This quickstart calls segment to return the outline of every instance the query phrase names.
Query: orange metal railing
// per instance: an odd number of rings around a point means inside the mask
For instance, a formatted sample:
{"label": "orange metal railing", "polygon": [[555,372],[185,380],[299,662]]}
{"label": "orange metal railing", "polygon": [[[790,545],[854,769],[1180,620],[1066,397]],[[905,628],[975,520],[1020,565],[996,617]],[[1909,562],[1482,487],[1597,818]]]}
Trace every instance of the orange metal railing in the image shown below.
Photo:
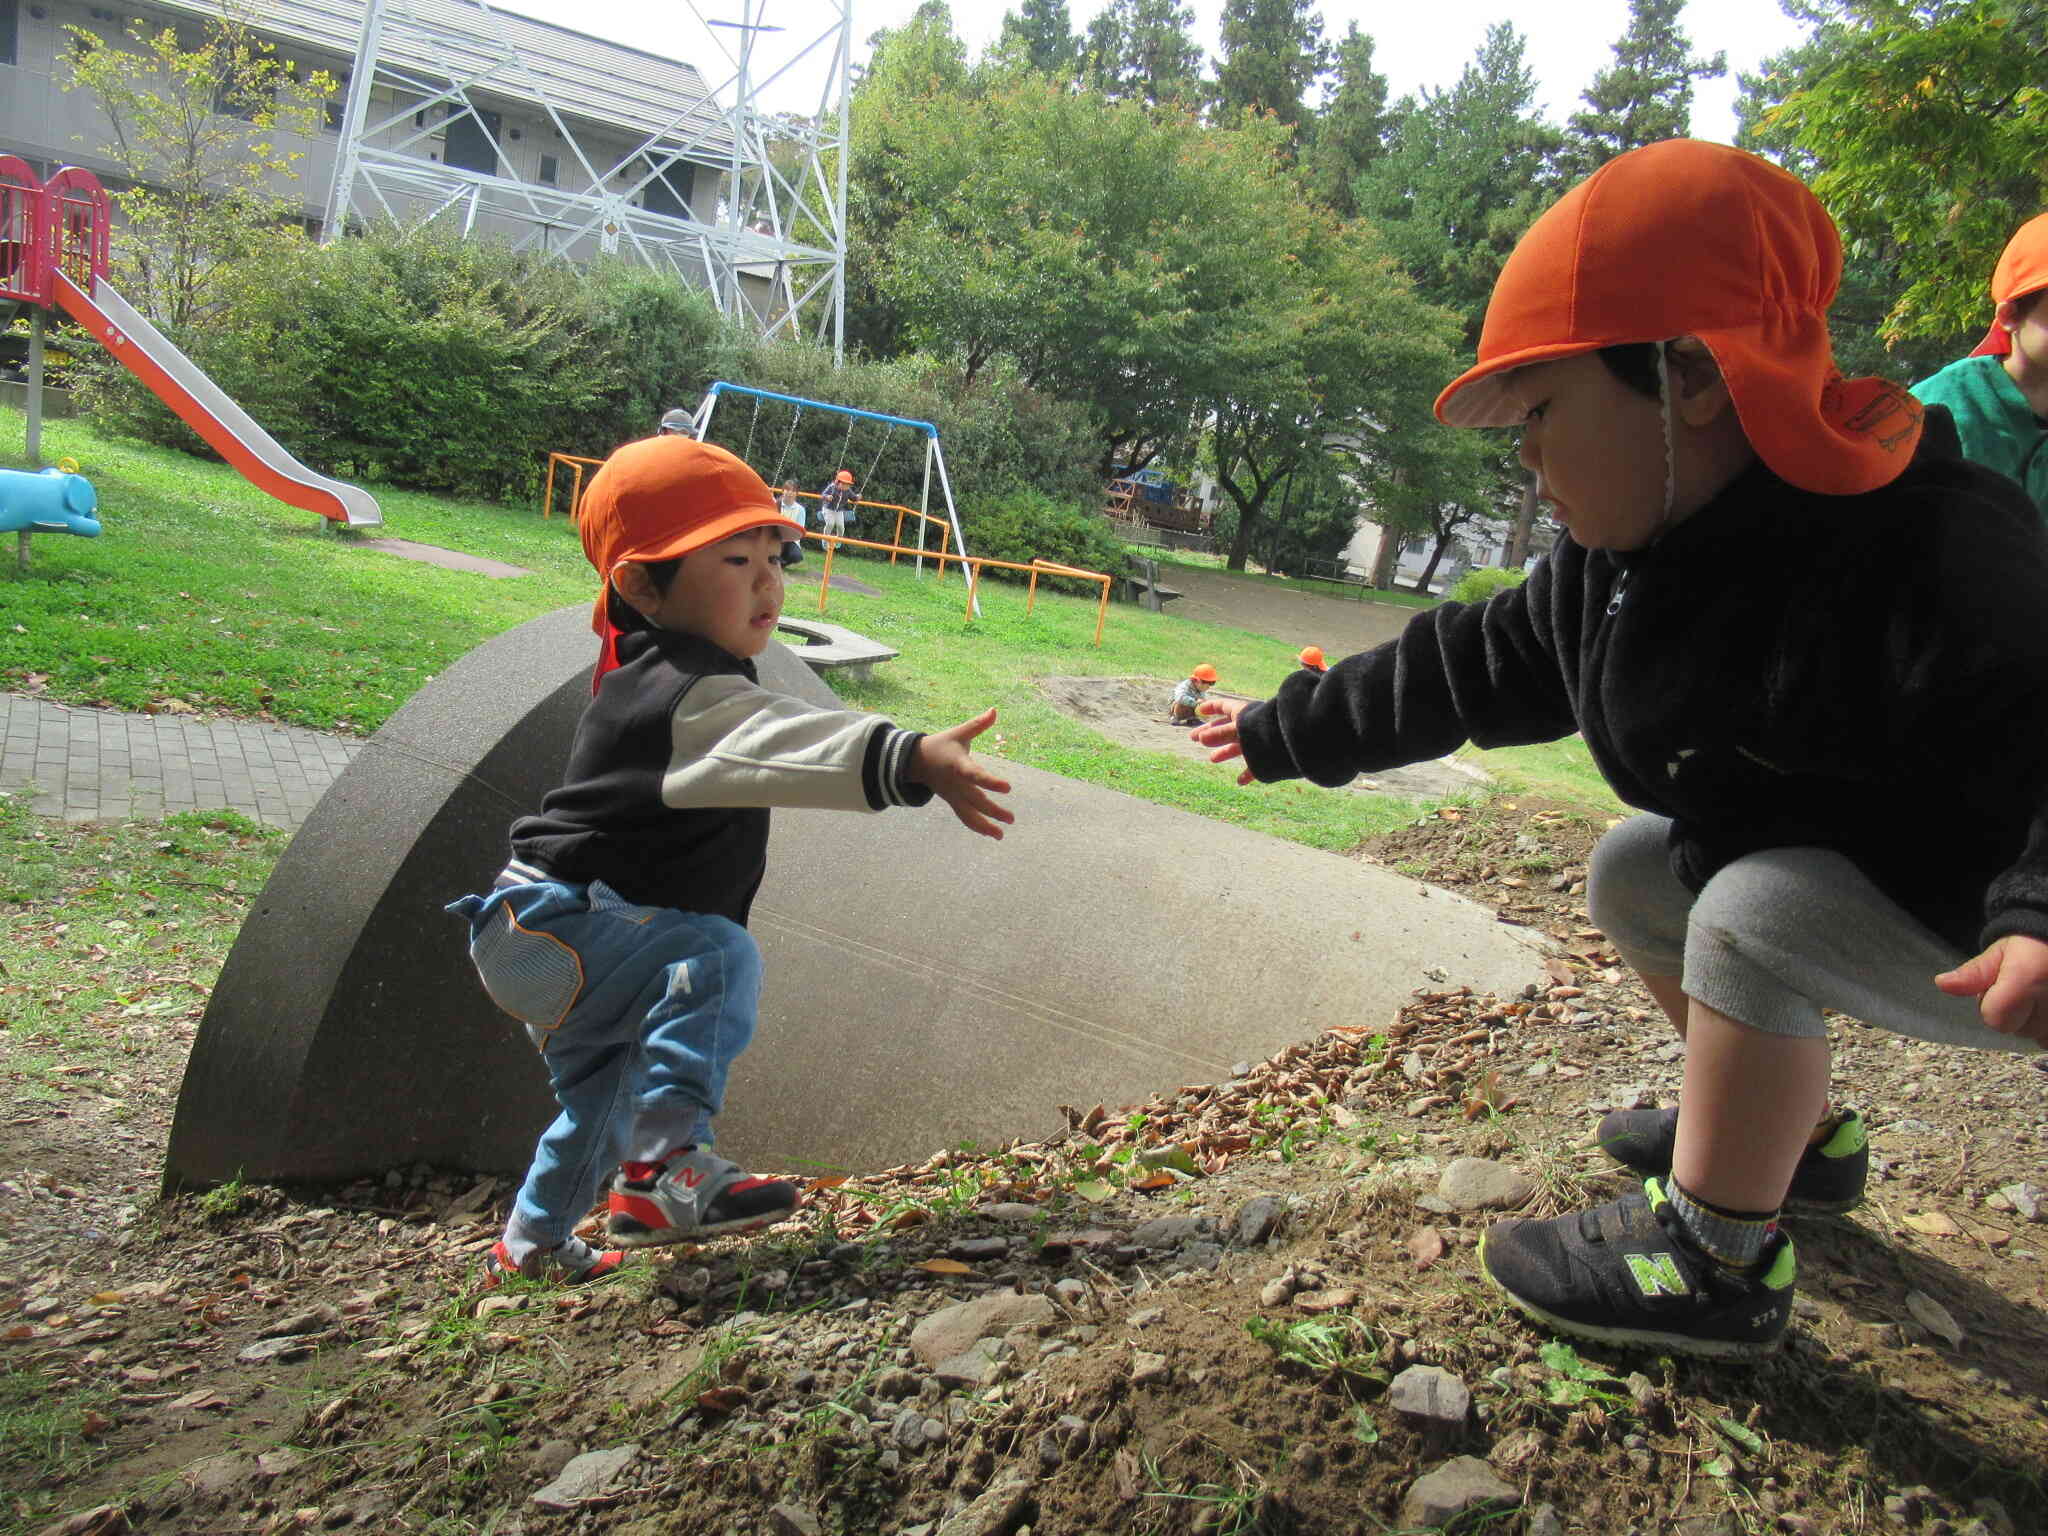
{"label": "orange metal railing", "polygon": [[558,463],[569,467],[573,475],[569,515],[573,522],[581,498],[585,467],[600,467],[604,460],[551,451],[549,455],[542,504],[543,517],[551,517],[555,498],[555,477]]}
{"label": "orange metal railing", "polygon": [[[965,567],[967,588],[966,617],[970,623],[974,618],[981,570],[988,567],[1028,572],[1027,616],[1034,609],[1039,575],[1056,575],[1101,583],[1094,643],[1100,647],[1114,578],[1106,574],[1037,559],[1028,564],[978,557],[962,557],[950,549],[951,528],[946,520],[900,504],[857,501],[856,507],[897,513],[891,543],[885,543],[806,529],[805,537],[823,544],[825,553],[819,584],[818,613],[826,612],[834,556],[840,544],[888,553],[891,565],[905,556],[936,561],[943,577],[949,562]],[[599,466],[605,461],[556,452],[550,452],[542,504],[543,516],[552,516],[557,464],[567,466],[573,477],[570,504],[572,521],[581,498],[585,467]],[[919,518],[940,528],[939,548],[918,549],[901,544],[905,518]],[[801,496],[816,502],[819,493],[797,492]]]}
{"label": "orange metal railing", "polygon": [[1094,643],[1100,647],[1114,578],[1107,574],[1036,560],[1028,564],[978,557],[964,557],[948,552],[919,551],[855,538],[810,532],[806,535],[825,544],[825,556],[820,577],[818,613],[825,613],[836,547],[842,544],[869,549],[891,551],[892,564],[897,555],[919,555],[939,562],[942,574],[948,561],[962,564],[967,570],[967,596],[965,614],[968,623],[974,619],[980,572],[985,568],[1012,569],[1030,574],[1027,615],[1035,604],[1037,580],[1041,574],[1063,576],[1099,582],[1101,586]]}

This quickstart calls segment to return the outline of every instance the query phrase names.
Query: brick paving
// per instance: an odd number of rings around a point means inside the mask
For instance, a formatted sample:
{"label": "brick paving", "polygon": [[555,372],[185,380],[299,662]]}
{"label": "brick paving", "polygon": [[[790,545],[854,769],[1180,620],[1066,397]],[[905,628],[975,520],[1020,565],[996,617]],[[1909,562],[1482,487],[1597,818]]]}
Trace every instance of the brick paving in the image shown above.
{"label": "brick paving", "polygon": [[34,786],[33,808],[39,813],[79,821],[158,816],[184,810],[232,809],[269,825],[295,830],[361,745],[359,740],[297,728],[227,718],[204,720],[192,716],[136,714],[60,704],[28,695],[0,692],[0,791]]}

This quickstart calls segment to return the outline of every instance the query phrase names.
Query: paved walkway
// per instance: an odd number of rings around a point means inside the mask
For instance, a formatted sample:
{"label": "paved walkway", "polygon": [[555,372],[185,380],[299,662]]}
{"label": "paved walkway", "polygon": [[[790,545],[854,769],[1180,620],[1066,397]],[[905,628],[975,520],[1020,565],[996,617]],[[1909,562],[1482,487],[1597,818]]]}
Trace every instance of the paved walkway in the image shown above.
{"label": "paved walkway", "polygon": [[76,821],[158,816],[184,810],[232,809],[271,826],[295,829],[362,744],[358,740],[302,729],[231,719],[205,721],[189,716],[136,714],[61,704],[22,694],[0,693],[0,791],[35,786],[35,811]]}

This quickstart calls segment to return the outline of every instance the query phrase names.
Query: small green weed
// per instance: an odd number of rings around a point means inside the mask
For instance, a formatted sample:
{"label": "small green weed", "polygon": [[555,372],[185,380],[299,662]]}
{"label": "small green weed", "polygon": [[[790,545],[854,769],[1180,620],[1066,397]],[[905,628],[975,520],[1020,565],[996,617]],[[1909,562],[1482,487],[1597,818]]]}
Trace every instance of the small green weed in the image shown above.
{"label": "small green weed", "polygon": [[204,1192],[196,1199],[196,1207],[203,1218],[213,1225],[224,1224],[247,1208],[254,1201],[254,1194],[239,1172],[233,1178]]}
{"label": "small green weed", "polygon": [[1228,1457],[1221,1480],[1169,1480],[1155,1457],[1143,1457],[1143,1468],[1152,1486],[1143,1496],[1148,1499],[1176,1501],[1201,1507],[1192,1516],[1191,1527],[1218,1536],[1276,1536],[1292,1528],[1292,1520],[1270,1495],[1258,1470],[1241,1459]]}
{"label": "small green weed", "polygon": [[1389,1377],[1383,1365],[1381,1344],[1367,1325],[1352,1314],[1339,1312],[1317,1317],[1277,1321],[1256,1315],[1244,1324],[1251,1337],[1270,1348],[1280,1361],[1319,1376],[1340,1378],[1348,1385],[1385,1384]]}

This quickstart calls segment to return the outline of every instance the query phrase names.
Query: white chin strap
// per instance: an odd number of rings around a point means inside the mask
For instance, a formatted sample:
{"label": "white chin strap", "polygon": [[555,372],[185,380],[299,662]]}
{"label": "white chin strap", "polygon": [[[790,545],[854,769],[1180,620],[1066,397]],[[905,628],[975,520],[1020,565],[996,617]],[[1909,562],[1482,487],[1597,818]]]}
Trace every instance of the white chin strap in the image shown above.
{"label": "white chin strap", "polygon": [[1663,512],[1660,528],[1669,522],[1675,506],[1676,493],[1675,438],[1670,372],[1666,352],[1666,344],[1659,342],[1654,347],[1658,376],[1666,472],[1664,485]]}

